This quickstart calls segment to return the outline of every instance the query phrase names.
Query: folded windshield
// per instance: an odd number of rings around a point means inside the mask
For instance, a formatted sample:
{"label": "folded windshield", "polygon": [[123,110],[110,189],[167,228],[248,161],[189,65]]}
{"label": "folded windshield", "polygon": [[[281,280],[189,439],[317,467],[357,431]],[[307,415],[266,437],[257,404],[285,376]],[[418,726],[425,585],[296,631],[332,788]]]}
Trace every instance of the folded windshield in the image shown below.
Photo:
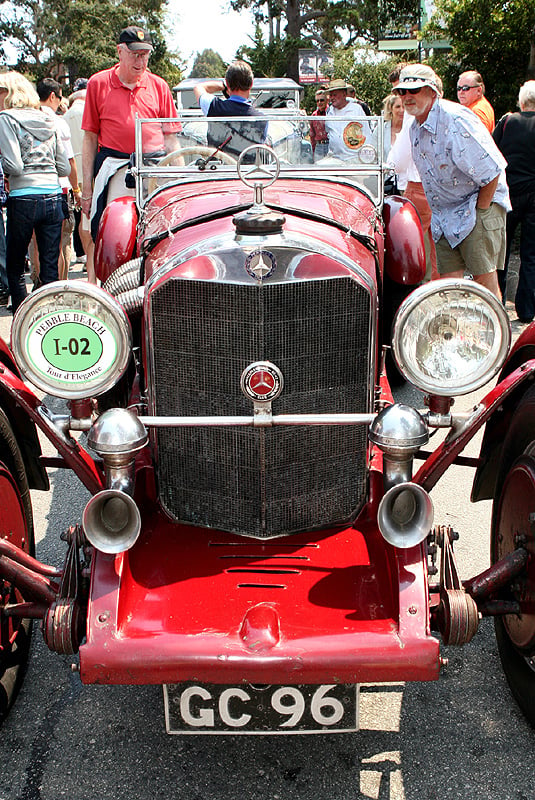
{"label": "folded windshield", "polygon": [[171,182],[235,177],[237,160],[254,165],[262,157],[253,148],[261,144],[272,148],[280,162],[281,176],[330,177],[352,181],[364,187],[375,202],[381,202],[383,188],[383,118],[347,114],[342,116],[309,117],[297,112],[276,115],[266,112],[244,117],[225,117],[183,116],[176,119],[138,119],[136,125],[136,151],[135,168],[138,178],[138,202],[144,203],[148,195],[158,188]]}

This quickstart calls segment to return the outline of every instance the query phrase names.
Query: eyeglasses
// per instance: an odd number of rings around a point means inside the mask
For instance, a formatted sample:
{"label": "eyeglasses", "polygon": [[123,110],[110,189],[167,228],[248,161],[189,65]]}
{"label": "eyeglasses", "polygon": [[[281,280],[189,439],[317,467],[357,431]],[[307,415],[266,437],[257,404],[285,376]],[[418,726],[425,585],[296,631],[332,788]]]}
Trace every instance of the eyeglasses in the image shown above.
{"label": "eyeglasses", "polygon": [[419,93],[423,87],[413,88],[398,88],[396,87],[393,92],[399,96],[404,96],[408,93],[412,95],[415,95]]}
{"label": "eyeglasses", "polygon": [[151,52],[150,50],[137,50],[133,51],[126,47],[126,51],[131,58],[137,60],[147,60],[150,58]]}
{"label": "eyeglasses", "polygon": [[479,84],[473,86],[467,85],[457,86],[457,92],[466,92],[474,88],[478,88]]}

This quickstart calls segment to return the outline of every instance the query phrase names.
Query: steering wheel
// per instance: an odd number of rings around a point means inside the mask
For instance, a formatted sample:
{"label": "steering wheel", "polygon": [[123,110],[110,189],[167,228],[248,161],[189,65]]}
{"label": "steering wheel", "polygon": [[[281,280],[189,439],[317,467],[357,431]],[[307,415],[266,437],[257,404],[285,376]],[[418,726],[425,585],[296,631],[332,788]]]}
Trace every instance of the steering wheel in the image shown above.
{"label": "steering wheel", "polygon": [[213,155],[216,158],[220,159],[224,164],[231,165],[236,165],[236,159],[229,155],[221,151],[214,152],[215,148],[198,145],[180,148],[169,153],[168,153],[159,160],[157,166],[164,166],[169,165],[174,158],[187,155],[197,155],[203,157],[209,157]]}
{"label": "steering wheel", "polygon": [[[182,156],[197,155],[204,158],[212,156],[219,159],[225,164],[232,166],[236,165],[237,161],[232,156],[220,151],[214,152],[215,148],[198,145],[179,148],[167,154],[160,159],[157,164],[158,167],[169,165],[173,159]],[[157,188],[158,184],[156,176],[149,179],[148,190],[150,194]]]}

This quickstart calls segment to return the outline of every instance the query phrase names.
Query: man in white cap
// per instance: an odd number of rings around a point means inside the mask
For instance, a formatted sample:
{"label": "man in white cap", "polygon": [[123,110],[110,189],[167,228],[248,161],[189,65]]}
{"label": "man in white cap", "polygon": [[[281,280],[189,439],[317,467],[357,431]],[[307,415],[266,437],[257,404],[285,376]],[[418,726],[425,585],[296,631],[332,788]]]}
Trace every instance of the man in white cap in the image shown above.
{"label": "man in white cap", "polygon": [[440,80],[429,66],[421,64],[410,64],[401,71],[399,81],[393,92],[401,96],[405,112],[415,117],[410,133],[413,156],[432,212],[431,228],[436,247],[438,269],[441,277],[463,278],[466,269],[477,282],[485,286],[501,299],[496,269],[503,269],[505,254],[505,227],[506,213],[510,208],[505,172],[506,162],[485,127],[474,114],[460,105],[441,99]]}
{"label": "man in white cap", "polygon": [[[329,151],[334,155],[343,159],[350,159],[358,156],[358,150],[366,143],[371,144],[371,135],[368,123],[364,119],[361,123],[358,118],[365,117],[365,113],[359,102],[351,102],[346,95],[349,85],[344,79],[332,79],[329,84],[327,91],[330,104],[326,114],[327,120],[325,124],[329,141]],[[345,118],[342,123],[337,118]]]}

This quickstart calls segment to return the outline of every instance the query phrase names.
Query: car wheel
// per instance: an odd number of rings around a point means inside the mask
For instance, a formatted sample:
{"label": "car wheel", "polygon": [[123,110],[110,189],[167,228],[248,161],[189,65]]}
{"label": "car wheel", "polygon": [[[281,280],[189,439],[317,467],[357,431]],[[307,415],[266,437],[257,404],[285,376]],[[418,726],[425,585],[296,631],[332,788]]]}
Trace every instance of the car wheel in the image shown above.
{"label": "car wheel", "polygon": [[519,547],[524,547],[531,556],[525,573],[514,580],[510,588],[513,598],[520,602],[521,612],[517,615],[512,614],[495,618],[495,629],[499,654],[505,674],[513,695],[530,724],[535,728],[535,610],[533,603],[535,590],[535,388],[525,395],[516,410],[504,444],[501,472],[498,477],[496,498],[494,502],[491,547],[491,556],[493,564]]}
{"label": "car wheel", "polygon": [[[19,547],[32,556],[34,552],[33,521],[30,494],[23,460],[10,424],[4,413],[0,409],[0,507],[2,511],[0,519],[0,537]],[[13,587],[9,581],[0,578],[0,724],[8,713],[23,679],[28,658],[31,633],[31,620],[7,616],[4,611],[6,605],[24,601],[20,592]]]}

